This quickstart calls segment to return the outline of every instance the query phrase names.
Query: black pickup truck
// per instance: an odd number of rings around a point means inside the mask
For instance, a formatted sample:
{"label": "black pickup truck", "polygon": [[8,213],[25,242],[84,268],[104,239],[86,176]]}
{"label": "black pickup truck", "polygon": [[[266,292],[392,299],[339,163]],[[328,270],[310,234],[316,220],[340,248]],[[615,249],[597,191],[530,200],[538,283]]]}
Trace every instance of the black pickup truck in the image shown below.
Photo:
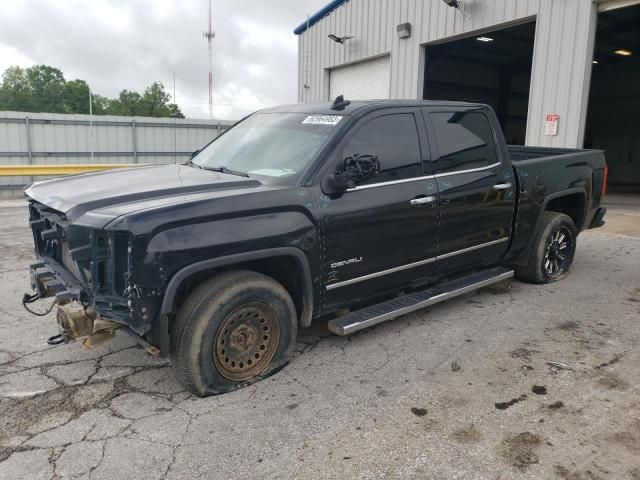
{"label": "black pickup truck", "polygon": [[298,328],[323,320],[337,335],[345,335],[444,300],[513,277],[542,284],[559,280],[570,271],[579,231],[602,226],[605,209],[600,206],[607,178],[603,151],[507,146],[493,110],[485,105],[436,101],[346,101],[338,96],[335,102],[287,106],[262,110],[245,118],[199,151],[185,164],[138,167],[37,182],[26,189],[38,263],[31,266],[34,295],[25,294],[24,303],[55,296],[61,340],[86,336],[89,347],[112,336],[117,329],[125,330],[154,353],[169,354],[178,379],[197,395],[226,392],[261,379],[285,365],[295,342]]}

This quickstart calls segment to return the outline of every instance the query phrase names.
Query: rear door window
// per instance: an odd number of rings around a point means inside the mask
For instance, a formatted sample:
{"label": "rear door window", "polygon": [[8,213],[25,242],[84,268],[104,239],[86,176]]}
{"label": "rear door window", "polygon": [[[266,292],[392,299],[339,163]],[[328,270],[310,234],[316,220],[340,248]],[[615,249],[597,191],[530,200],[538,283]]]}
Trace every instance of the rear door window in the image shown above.
{"label": "rear door window", "polygon": [[435,112],[430,114],[436,138],[435,139],[439,152],[439,157],[434,164],[434,173],[448,173],[491,166],[498,162],[493,132],[488,119],[482,112]]}

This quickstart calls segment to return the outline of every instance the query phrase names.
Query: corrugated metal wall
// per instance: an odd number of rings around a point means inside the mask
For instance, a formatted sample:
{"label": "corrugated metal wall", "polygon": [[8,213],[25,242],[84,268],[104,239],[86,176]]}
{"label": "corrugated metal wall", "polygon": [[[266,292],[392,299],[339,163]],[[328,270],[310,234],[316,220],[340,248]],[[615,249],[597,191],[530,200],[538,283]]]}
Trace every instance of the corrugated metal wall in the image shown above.
{"label": "corrugated metal wall", "polygon": [[[200,148],[234,123],[229,121],[111,116],[94,116],[82,115],[12,112],[0,112],[0,164],[67,164],[90,163],[163,163],[184,162],[192,152]],[[0,196],[14,194],[18,190],[10,186],[25,185],[33,181],[32,177],[0,177]]]}
{"label": "corrugated metal wall", "polygon": [[[446,5],[442,0],[351,0],[299,36],[299,98],[301,102],[328,100],[328,69],[386,53],[391,54],[391,98],[422,98],[424,44],[447,40],[528,20],[537,20],[527,134],[527,145],[581,147],[586,113],[597,6],[590,0],[478,0],[463,2],[472,19],[468,20],[458,11]],[[558,137],[544,136],[545,116],[552,113],[561,115]],[[412,24],[412,36],[402,41],[396,34],[396,26],[404,21]],[[326,36],[331,33],[356,36],[343,46],[331,41]]]}

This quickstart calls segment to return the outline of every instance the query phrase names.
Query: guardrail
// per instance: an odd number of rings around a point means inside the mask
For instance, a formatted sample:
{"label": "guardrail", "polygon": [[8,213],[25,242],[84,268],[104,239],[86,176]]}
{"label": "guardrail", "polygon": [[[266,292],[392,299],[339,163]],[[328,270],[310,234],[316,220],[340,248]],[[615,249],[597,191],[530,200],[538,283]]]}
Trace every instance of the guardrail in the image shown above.
{"label": "guardrail", "polygon": [[146,164],[138,164],[125,163],[121,164],[73,164],[57,165],[53,164],[45,165],[0,165],[0,177],[5,176],[57,176],[98,171],[111,169],[144,166]]}

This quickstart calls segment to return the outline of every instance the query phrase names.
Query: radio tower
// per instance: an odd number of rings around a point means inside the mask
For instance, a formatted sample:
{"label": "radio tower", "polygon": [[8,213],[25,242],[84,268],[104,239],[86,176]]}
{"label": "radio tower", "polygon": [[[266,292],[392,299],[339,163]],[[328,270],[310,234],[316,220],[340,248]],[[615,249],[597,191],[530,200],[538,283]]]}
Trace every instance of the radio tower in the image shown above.
{"label": "radio tower", "polygon": [[203,33],[203,36],[207,39],[208,43],[209,71],[208,83],[209,95],[209,115],[210,119],[213,119],[213,72],[212,74],[213,66],[213,48],[212,43],[215,33],[212,28],[212,0],[209,0],[209,14],[208,31]]}

